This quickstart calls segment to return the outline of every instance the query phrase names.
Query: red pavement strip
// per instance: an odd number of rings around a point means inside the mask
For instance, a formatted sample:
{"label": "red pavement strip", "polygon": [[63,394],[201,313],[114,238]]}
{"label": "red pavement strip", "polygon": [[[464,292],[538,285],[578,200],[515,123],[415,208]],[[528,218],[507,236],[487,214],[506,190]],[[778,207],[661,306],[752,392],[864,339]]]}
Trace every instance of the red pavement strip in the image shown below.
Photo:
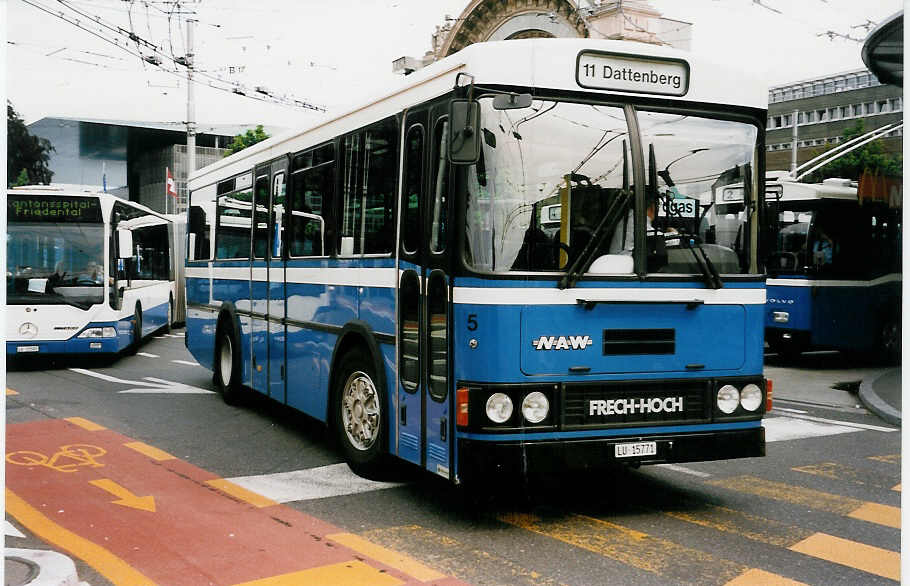
{"label": "red pavement strip", "polygon": [[292,584],[462,584],[406,556],[370,543],[325,522],[259,496],[151,446],[134,440],[81,418],[7,425],[6,511],[37,536],[83,560],[115,584],[216,585],[254,584],[258,586],[280,586]]}

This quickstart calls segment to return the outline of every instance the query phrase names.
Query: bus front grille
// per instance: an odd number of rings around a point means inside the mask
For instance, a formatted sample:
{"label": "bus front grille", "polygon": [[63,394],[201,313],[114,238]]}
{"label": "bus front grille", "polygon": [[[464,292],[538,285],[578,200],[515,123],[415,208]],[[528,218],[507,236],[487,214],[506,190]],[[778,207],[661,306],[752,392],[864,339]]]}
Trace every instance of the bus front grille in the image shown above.
{"label": "bus front grille", "polygon": [[710,381],[679,380],[654,382],[644,381],[626,381],[619,383],[567,384],[564,389],[561,423],[562,429],[576,429],[600,427],[618,427],[680,423],[708,422],[711,414],[711,405],[707,400],[711,386]]}

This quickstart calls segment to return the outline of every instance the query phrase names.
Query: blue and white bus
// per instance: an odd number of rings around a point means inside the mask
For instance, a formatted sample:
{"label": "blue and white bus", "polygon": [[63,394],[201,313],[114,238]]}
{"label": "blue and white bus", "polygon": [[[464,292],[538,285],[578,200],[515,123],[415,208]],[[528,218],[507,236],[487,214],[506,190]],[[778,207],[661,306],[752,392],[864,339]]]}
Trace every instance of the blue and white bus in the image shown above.
{"label": "blue and white bus", "polygon": [[103,193],[69,192],[50,187],[35,186],[7,190],[7,301],[5,317],[7,357],[43,354],[112,354],[136,350],[144,336],[174,323],[177,294],[175,256],[172,252],[175,235],[173,224],[166,217],[138,204]]}
{"label": "blue and white bus", "polygon": [[[585,466],[714,460],[765,455],[762,418],[771,401],[763,375],[764,277],[759,260],[767,89],[737,70],[723,69],[664,47],[583,39],[536,39],[477,44],[404,78],[401,86],[325,123],[259,143],[195,173],[190,179],[187,264],[187,345],[230,404],[258,392],[325,422],[333,429],[353,470],[367,476],[381,473],[386,457],[399,458],[460,484],[492,472],[527,474]],[[747,186],[736,243],[709,243],[707,217],[694,195],[743,180]]]}
{"label": "blue and white bus", "polygon": [[768,223],[775,237],[768,262],[766,338],[771,350],[791,360],[804,351],[836,349],[859,356],[893,363],[899,361],[901,344],[901,211],[899,206],[858,197],[857,183],[842,179],[829,179],[819,184],[800,183],[781,176],[767,183]]}

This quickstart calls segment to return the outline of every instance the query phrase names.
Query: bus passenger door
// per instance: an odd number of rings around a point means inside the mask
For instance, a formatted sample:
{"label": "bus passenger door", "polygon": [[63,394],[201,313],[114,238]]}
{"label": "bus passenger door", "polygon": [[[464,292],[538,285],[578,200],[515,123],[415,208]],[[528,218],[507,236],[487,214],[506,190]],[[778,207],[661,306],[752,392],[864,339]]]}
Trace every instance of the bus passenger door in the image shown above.
{"label": "bus passenger door", "polygon": [[271,242],[269,224],[269,214],[271,183],[270,166],[263,166],[256,169],[252,210],[252,242],[250,296],[251,333],[251,387],[257,391],[265,394],[269,394],[269,333],[268,306],[270,282],[269,276],[268,255]]}
{"label": "bus passenger door", "polygon": [[424,278],[424,301],[422,309],[423,369],[425,384],[423,390],[423,463],[426,470],[450,479],[452,434],[450,383],[450,335],[450,283],[449,272],[452,238],[447,228],[451,205],[449,194],[451,171],[447,158],[448,120],[444,114],[448,109],[444,104],[433,111],[432,128],[428,130],[429,151],[427,192],[425,199],[423,225],[425,237],[420,240],[421,253],[425,259]]}
{"label": "bus passenger door", "polygon": [[269,210],[270,247],[268,265],[269,284],[268,293],[268,353],[269,357],[268,392],[269,396],[286,404],[286,369],[285,352],[286,330],[285,319],[286,315],[285,266],[285,244],[284,239],[285,213],[287,206],[288,157],[271,162],[271,203]]}
{"label": "bus passenger door", "polygon": [[426,188],[426,152],[428,148],[426,136],[427,111],[408,114],[404,126],[404,145],[402,151],[404,172],[401,190],[398,262],[397,334],[398,346],[398,379],[396,388],[397,424],[391,427],[395,430],[393,451],[401,458],[422,466],[423,442],[423,331],[423,310],[424,256],[420,245],[424,231],[422,221]]}

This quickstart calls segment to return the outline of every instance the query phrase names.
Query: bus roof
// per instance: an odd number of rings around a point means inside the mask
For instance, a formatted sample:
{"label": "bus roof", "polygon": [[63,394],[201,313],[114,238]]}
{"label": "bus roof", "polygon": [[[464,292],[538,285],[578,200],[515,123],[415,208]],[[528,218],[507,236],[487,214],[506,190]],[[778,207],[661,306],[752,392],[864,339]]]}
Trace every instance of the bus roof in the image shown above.
{"label": "bus roof", "polygon": [[[289,131],[261,142],[193,173],[190,178],[191,190],[247,170],[255,163],[298,151],[379,120],[414,105],[444,94],[452,89],[459,73],[471,74],[476,85],[500,85],[582,92],[621,99],[632,96],[666,99],[667,103],[678,102],[730,105],[759,109],[767,109],[767,86],[738,68],[720,66],[686,52],[660,46],[622,41],[586,39],[523,39],[472,44],[461,51],[404,77],[396,87],[343,114],[320,121],[308,128]],[[686,86],[679,89],[677,94],[618,90],[614,84],[608,89],[598,89],[608,82],[581,85],[577,78],[583,53],[615,58],[616,78],[626,75],[624,63],[644,74],[668,66],[687,73]],[[598,73],[604,71],[598,61]]]}

